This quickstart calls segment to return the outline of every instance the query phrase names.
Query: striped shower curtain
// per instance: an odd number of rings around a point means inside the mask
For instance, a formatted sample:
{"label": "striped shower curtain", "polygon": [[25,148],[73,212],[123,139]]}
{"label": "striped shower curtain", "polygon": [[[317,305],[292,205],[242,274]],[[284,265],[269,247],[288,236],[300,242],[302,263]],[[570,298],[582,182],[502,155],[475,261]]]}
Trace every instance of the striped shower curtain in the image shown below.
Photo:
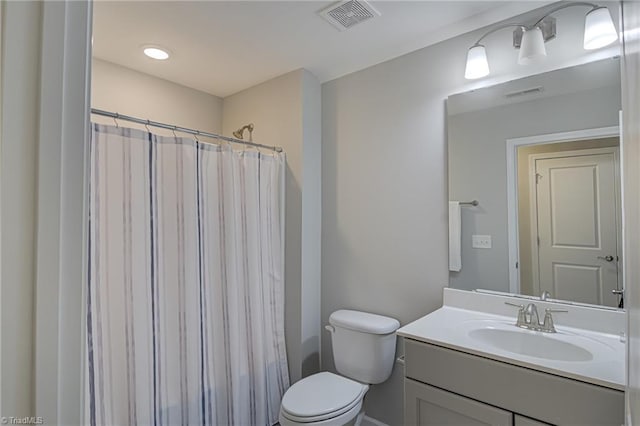
{"label": "striped shower curtain", "polygon": [[91,147],[90,242],[87,348],[87,425],[271,425],[277,421],[281,397],[289,384],[284,339],[283,235],[283,192],[284,154],[234,150],[227,145],[206,144],[187,138],[160,136],[138,130],[93,124]]}

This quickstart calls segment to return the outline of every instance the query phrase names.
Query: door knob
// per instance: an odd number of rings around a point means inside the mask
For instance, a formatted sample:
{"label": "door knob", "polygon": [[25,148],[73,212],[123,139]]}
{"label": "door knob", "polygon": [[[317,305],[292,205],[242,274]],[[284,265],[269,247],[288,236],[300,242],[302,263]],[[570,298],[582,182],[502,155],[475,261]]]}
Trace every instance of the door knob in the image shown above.
{"label": "door knob", "polygon": [[624,290],[613,289],[612,292],[613,294],[618,295],[622,295],[624,294]]}
{"label": "door knob", "polygon": [[600,259],[604,260],[608,262],[612,262],[614,259],[614,257],[610,255],[606,256],[597,256],[598,259]]}

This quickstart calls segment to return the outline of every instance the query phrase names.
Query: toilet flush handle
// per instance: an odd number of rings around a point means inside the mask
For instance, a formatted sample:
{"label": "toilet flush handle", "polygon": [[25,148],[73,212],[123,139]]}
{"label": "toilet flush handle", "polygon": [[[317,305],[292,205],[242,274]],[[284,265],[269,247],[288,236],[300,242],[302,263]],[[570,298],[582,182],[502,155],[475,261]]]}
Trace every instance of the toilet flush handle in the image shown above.
{"label": "toilet flush handle", "polygon": [[332,333],[335,332],[335,328],[331,325],[327,325],[326,324],[325,329],[328,331]]}

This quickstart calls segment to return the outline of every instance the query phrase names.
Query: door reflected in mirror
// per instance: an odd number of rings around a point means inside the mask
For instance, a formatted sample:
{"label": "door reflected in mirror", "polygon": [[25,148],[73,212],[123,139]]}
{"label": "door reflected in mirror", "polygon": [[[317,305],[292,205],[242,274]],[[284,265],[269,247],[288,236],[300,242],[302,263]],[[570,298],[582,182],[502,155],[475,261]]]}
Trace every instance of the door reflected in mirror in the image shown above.
{"label": "door reflected in mirror", "polygon": [[570,142],[521,146],[517,148],[518,214],[519,281],[521,293],[534,296],[547,292],[554,298],[617,307],[620,303],[619,296],[613,292],[619,288],[618,268],[620,237],[619,156],[619,138],[613,137]]}
{"label": "door reflected in mirror", "polygon": [[[618,291],[622,286],[620,155],[618,116],[620,108],[620,71],[618,57],[528,77],[491,87],[452,96],[448,98],[449,201],[479,200],[479,206],[460,205],[460,271],[450,271],[450,287],[464,289],[483,289],[537,296],[547,291],[551,298],[619,308],[622,301]],[[480,238],[491,242],[487,245],[472,244]]]}

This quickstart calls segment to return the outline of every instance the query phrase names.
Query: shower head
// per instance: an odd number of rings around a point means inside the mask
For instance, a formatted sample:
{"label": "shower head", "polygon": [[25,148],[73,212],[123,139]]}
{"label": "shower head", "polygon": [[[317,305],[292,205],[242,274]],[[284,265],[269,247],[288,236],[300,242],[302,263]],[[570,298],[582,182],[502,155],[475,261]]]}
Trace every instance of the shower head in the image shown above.
{"label": "shower head", "polygon": [[254,127],[253,123],[249,123],[249,124],[243,126],[237,130],[233,132],[233,136],[239,139],[243,139],[243,134],[245,129],[249,131],[249,139],[251,142],[252,138],[252,133],[254,129]]}

